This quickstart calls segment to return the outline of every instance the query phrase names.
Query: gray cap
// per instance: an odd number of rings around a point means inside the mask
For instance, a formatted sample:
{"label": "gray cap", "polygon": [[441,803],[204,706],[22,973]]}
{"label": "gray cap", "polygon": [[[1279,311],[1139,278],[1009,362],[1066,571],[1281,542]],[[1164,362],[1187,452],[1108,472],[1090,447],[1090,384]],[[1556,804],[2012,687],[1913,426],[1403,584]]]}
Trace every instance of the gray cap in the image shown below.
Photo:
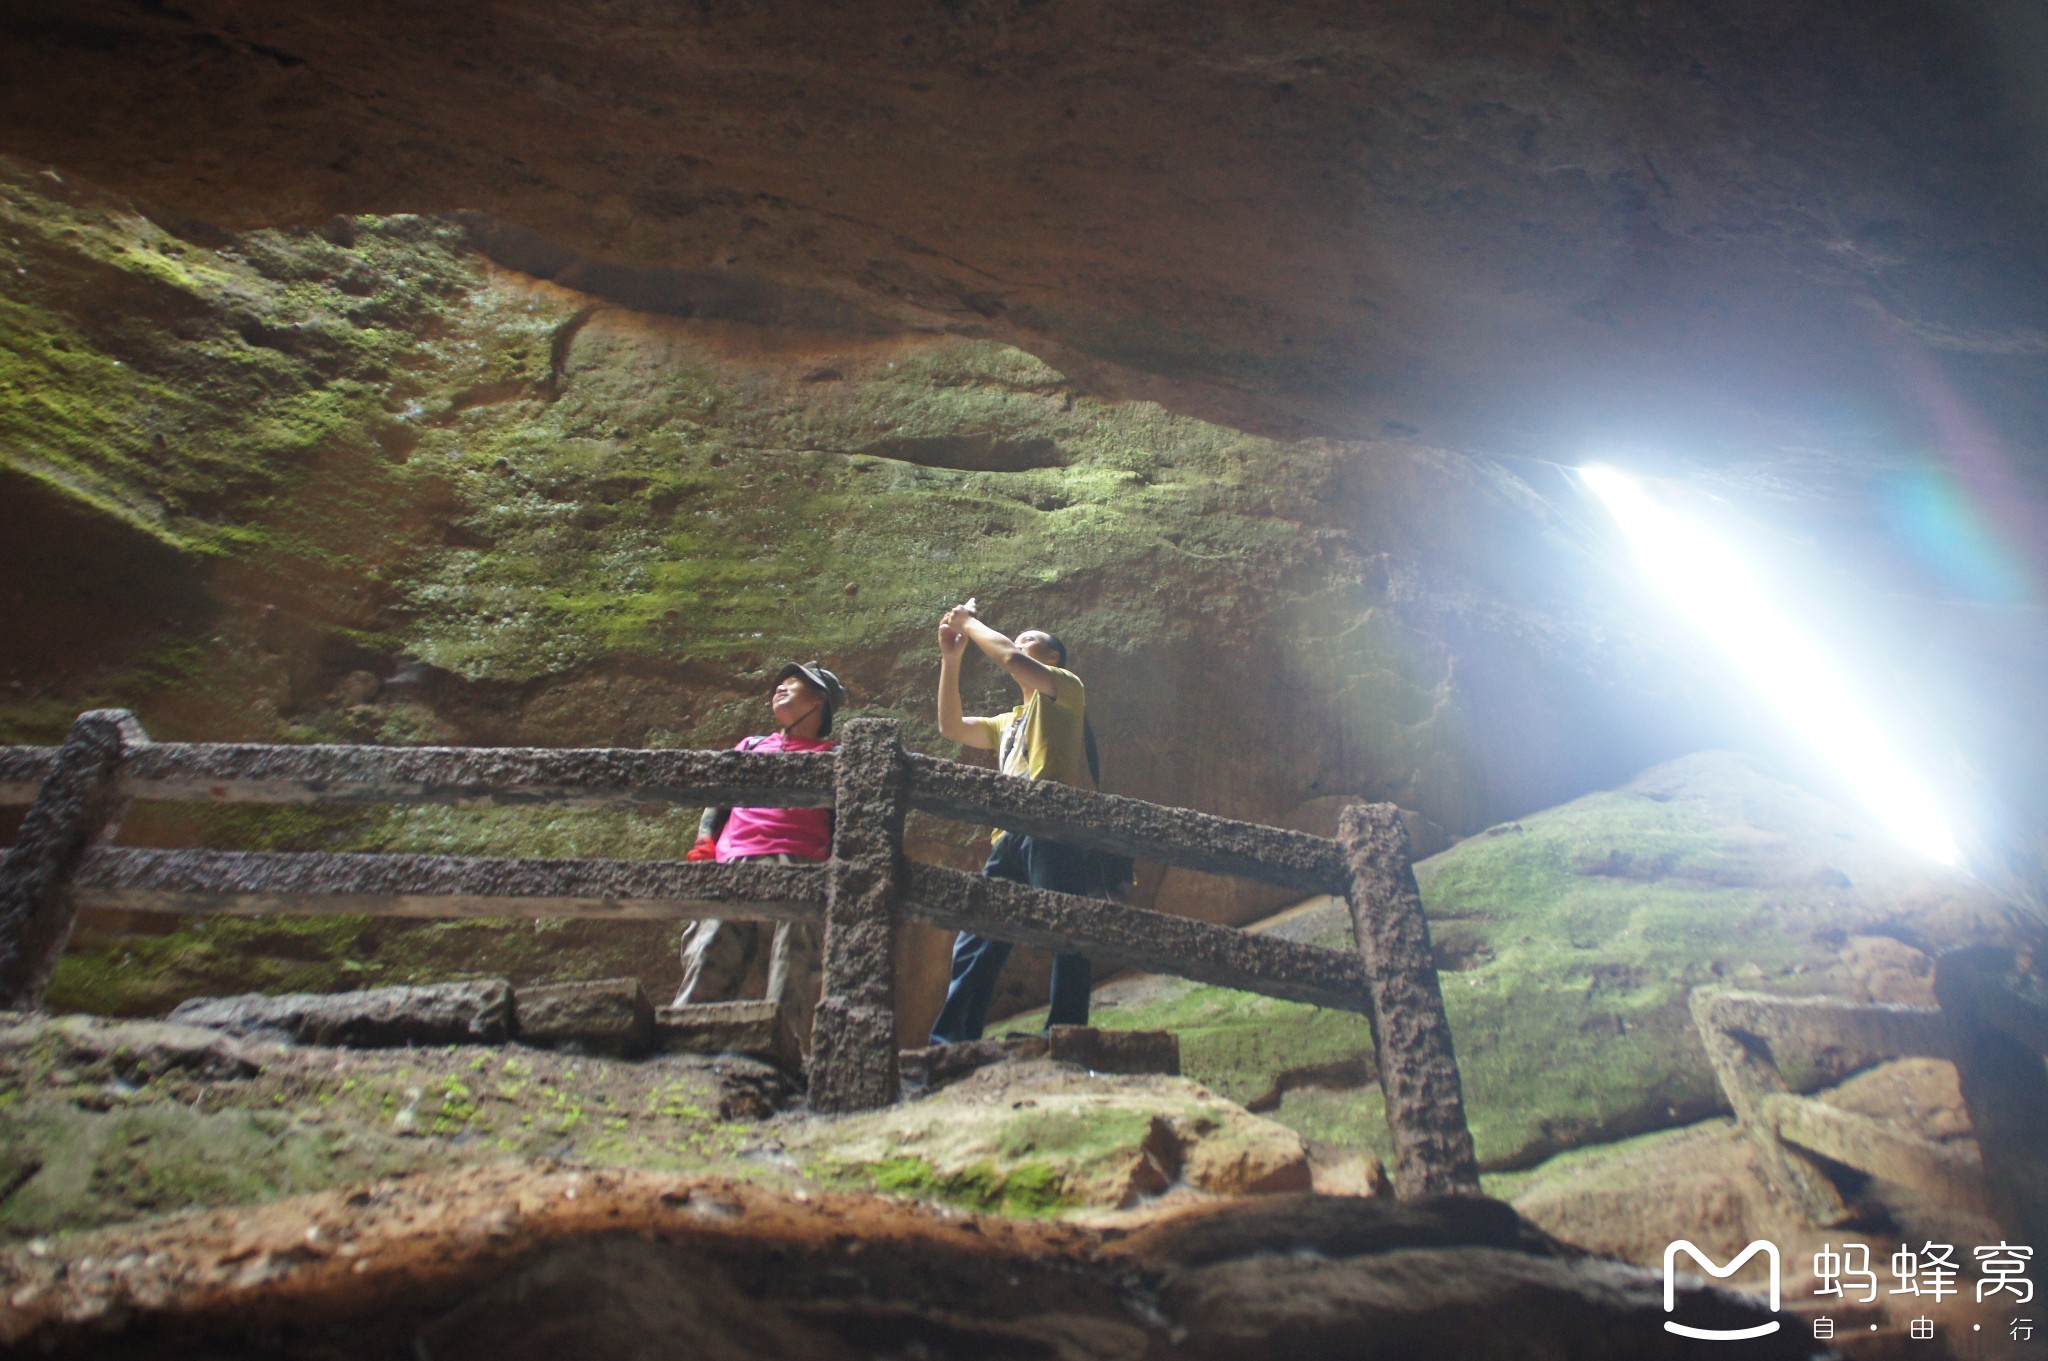
{"label": "gray cap", "polygon": [[843,685],[834,673],[815,660],[805,663],[792,662],[785,665],[774,677],[776,684],[793,675],[800,675],[809,683],[826,694],[826,713],[821,733],[829,733],[834,712],[846,702],[846,695]]}

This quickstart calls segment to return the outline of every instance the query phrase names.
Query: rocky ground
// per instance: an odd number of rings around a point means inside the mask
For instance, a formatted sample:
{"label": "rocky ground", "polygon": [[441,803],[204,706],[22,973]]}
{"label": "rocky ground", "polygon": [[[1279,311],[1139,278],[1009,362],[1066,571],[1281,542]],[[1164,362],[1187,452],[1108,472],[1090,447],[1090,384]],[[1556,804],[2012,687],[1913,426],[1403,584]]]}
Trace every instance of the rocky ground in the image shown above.
{"label": "rocky ground", "polygon": [[[1357,1330],[1370,1330],[1383,1356],[1690,1356],[1658,1330],[1663,1244],[1682,1235],[1723,1261],[1758,1236],[1785,1250],[1789,1308],[1812,1315],[1810,1253],[1851,1233],[1883,1257],[1902,1241],[1991,1242],[1989,1219],[1881,1182],[1862,1188],[1858,1225],[1827,1231],[1798,1222],[1758,1178],[1749,1141],[1722,1120],[1588,1150],[1488,1184],[1502,1201],[1396,1205],[1378,1174],[1180,1078],[1108,1076],[1041,1059],[997,1064],[883,1113],[817,1118],[770,1065],[735,1057],[615,1061],[514,1046],[368,1051],[256,1043],[189,1026],[74,1018],[17,1021],[0,1034],[0,1339],[42,1355],[544,1356],[570,1338],[592,1355],[686,1346],[703,1355],[1162,1357],[1263,1355],[1278,1334],[1312,1356],[1357,1355]],[[1967,1142],[1969,1124],[1946,1064],[1911,1060],[1870,1071],[1825,1094],[1831,1103],[1903,1118],[1927,1136]],[[1856,1356],[1888,1356],[1918,1301],[1836,1313],[1878,1334],[1854,1339]],[[1946,1356],[1992,1356],[1963,1335],[1979,1313],[1953,1301],[1943,1314]],[[1738,1317],[1733,1297],[1697,1307]]]}
{"label": "rocky ground", "polygon": [[[1184,1212],[1115,1231],[981,1217],[869,1197],[776,1192],[736,1181],[622,1171],[495,1167],[405,1178],[247,1211],[181,1216],[143,1230],[28,1245],[0,1255],[0,1333],[12,1344],[59,1356],[146,1357],[179,1355],[541,1357],[563,1354],[951,1358],[1014,1356],[1095,1361],[1269,1356],[1276,1342],[1307,1358],[1429,1354],[1464,1357],[1679,1357],[1705,1353],[1660,1331],[1662,1285],[1656,1273],[1587,1258],[1555,1243],[1494,1201],[1398,1205],[1383,1200],[1289,1196],[1232,1209]],[[1766,1315],[1744,1297],[1689,1288],[1680,1305],[1704,1326],[1742,1326]],[[1788,1339],[1756,1347],[1756,1355],[1805,1357],[1809,1344]]]}
{"label": "rocky ground", "polygon": [[365,1050],[247,1040],[176,1022],[115,1022],[68,1016],[49,1021],[21,1017],[0,1035],[1,1228],[13,1235],[52,1233],[175,1208],[254,1201],[398,1172],[518,1158],[738,1175],[778,1186],[865,1187],[1029,1216],[1128,1210],[1158,1201],[1324,1188],[1368,1193],[1383,1186],[1375,1166],[1336,1150],[1317,1167],[1303,1139],[1182,1077],[1109,1075],[1043,1059],[995,1064],[884,1112],[826,1120],[806,1114],[799,1084],[759,1058],[670,1054],[633,1062],[508,1044]]}

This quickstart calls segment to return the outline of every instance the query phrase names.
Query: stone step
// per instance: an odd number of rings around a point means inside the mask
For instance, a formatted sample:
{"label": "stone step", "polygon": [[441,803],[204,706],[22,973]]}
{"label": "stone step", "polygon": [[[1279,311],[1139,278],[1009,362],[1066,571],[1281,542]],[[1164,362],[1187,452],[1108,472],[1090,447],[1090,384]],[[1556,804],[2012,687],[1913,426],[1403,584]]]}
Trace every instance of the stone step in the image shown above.
{"label": "stone step", "polygon": [[752,1000],[660,1007],[655,1014],[656,1046],[663,1051],[706,1053],[734,1052],[788,1060],[791,1051],[774,1000]]}
{"label": "stone step", "polygon": [[656,1012],[637,979],[624,978],[518,988],[515,995],[516,1033],[520,1042],[543,1048],[573,1045],[589,1053],[622,1058],[638,1058],[654,1050],[657,1038]]}
{"label": "stone step", "polygon": [[935,1090],[994,1063],[1047,1058],[1102,1073],[1180,1075],[1178,1037],[1167,1031],[1122,1031],[1083,1026],[1053,1026],[1043,1034],[1021,1034],[901,1051],[898,1061],[905,1081]]}

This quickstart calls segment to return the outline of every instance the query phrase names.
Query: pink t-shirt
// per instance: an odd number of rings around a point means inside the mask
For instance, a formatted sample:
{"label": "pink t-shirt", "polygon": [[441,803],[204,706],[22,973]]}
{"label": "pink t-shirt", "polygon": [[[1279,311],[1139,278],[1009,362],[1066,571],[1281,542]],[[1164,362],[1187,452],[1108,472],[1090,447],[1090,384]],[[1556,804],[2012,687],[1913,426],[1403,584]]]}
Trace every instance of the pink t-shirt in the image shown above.
{"label": "pink t-shirt", "polygon": [[[832,809],[777,807],[745,808],[735,807],[716,843],[716,859],[719,864],[748,857],[785,854],[803,859],[824,860],[830,857]],[[735,749],[763,752],[818,752],[835,750],[837,743],[829,739],[787,739],[779,732],[760,739],[746,738]]]}

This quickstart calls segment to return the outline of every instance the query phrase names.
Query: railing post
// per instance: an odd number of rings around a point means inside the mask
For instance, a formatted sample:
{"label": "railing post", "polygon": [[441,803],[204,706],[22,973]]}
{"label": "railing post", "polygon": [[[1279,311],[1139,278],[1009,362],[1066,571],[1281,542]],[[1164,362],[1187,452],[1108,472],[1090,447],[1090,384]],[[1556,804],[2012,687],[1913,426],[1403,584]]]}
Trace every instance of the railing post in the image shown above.
{"label": "railing post", "polygon": [[1394,1153],[1393,1181],[1397,1195],[1405,1199],[1433,1193],[1479,1193],[1481,1182],[1463,1106],[1461,1086],[1427,926],[1411,864],[1408,838],[1397,809],[1391,804],[1353,804],[1342,811],[1338,838],[1346,857],[1350,879],[1348,896],[1357,944],[1368,977],[1377,1063]]}
{"label": "railing post", "polygon": [[23,822],[15,845],[0,863],[0,1009],[30,1010],[39,1006],[52,973],[72,931],[77,907],[68,885],[80,857],[94,843],[112,838],[126,805],[119,792],[119,774],[124,753],[150,740],[136,719],[125,710],[95,710],[77,717]]}
{"label": "railing post", "polygon": [[834,845],[826,876],[823,995],[816,1014],[809,1081],[811,1105],[820,1111],[858,1111],[890,1105],[899,1095],[894,1000],[894,933],[905,880],[902,838],[908,803],[908,774],[895,721],[856,718],[845,723],[836,759]]}

